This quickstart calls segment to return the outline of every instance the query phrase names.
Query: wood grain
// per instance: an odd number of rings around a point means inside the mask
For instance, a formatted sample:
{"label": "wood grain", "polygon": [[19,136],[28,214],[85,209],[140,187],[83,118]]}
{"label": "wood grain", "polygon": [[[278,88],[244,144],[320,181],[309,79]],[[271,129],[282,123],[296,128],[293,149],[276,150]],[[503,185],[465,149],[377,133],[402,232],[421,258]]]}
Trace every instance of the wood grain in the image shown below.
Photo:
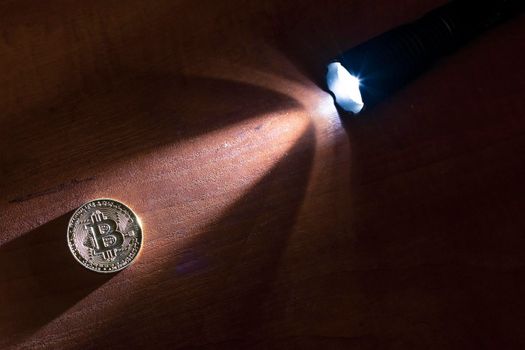
{"label": "wood grain", "polygon": [[[325,62],[343,50],[445,2],[436,0],[274,1],[129,1],[0,0],[0,348],[98,349],[102,348],[253,349],[505,349],[525,347],[525,280],[525,99],[525,22],[521,16],[483,36],[362,117],[341,120],[321,82]],[[131,206],[144,221],[145,244],[137,263],[117,274],[105,277],[83,269],[70,255],[64,238],[70,212],[86,201],[99,197],[113,197]]]}

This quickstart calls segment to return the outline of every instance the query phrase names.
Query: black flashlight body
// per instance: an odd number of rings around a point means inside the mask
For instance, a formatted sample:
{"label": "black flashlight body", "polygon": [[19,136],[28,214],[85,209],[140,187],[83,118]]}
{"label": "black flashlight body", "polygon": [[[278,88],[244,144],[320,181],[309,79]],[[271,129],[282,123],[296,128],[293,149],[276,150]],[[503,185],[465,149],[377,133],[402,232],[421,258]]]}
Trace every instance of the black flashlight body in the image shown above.
{"label": "black flashlight body", "polygon": [[441,57],[455,51],[476,36],[491,27],[520,13],[525,8],[525,0],[455,0],[430,12],[418,20],[409,24],[403,25],[370,40],[346,52],[337,59],[352,75],[358,77],[362,83],[360,88],[364,105],[370,107],[420,74]]}

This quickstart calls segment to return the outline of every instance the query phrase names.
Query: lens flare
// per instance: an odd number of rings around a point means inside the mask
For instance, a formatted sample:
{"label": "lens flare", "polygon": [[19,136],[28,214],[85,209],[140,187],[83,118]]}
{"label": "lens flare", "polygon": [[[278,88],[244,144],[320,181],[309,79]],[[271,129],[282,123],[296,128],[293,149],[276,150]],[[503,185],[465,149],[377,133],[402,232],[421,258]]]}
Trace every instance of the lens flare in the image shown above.
{"label": "lens flare", "polygon": [[326,78],[327,80],[327,85],[330,91],[334,94],[336,103],[344,110],[355,114],[359,113],[363,109],[364,105],[360,90],[360,80],[354,76],[338,62],[335,62],[328,65],[328,70]]}

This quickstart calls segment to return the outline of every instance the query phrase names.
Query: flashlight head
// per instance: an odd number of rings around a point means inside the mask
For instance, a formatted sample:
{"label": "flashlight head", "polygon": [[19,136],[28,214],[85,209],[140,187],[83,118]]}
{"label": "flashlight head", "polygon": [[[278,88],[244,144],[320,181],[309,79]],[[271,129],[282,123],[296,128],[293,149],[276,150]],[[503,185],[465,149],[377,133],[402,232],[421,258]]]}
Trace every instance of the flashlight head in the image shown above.
{"label": "flashlight head", "polygon": [[356,114],[362,110],[364,106],[363,100],[361,95],[360,82],[359,78],[353,75],[339,62],[333,62],[328,65],[326,79],[328,88],[333,94],[337,105],[344,110],[351,113]]}
{"label": "flashlight head", "polygon": [[456,0],[436,9],[414,22],[400,26],[365,42],[341,54],[337,60],[329,64],[326,80],[328,89],[333,93],[336,103],[342,110],[355,114],[361,112],[365,105],[370,108],[415,78],[427,69],[438,59],[453,52],[475,36],[494,25],[525,10],[525,0],[489,0],[485,1],[467,0]]}

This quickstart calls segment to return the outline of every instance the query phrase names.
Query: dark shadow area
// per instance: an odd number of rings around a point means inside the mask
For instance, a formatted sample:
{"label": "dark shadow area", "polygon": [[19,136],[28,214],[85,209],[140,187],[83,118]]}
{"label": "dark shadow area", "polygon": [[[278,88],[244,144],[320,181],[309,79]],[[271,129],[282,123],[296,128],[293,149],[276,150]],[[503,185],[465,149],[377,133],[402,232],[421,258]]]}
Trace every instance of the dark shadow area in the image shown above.
{"label": "dark shadow area", "polygon": [[4,341],[13,341],[33,332],[67,310],[94,290],[110,280],[115,274],[100,274],[89,271],[76,262],[69,250],[66,241],[66,229],[72,211],[39,227],[0,247],[0,345],[7,345]]}
{"label": "dark shadow area", "polygon": [[[125,348],[144,341],[143,335],[125,331],[131,323],[142,329],[150,329],[153,324],[152,334],[176,348],[210,345],[209,340],[202,337],[203,332],[208,332],[223,339],[234,340],[236,346],[258,343],[258,335],[275,320],[283,318],[288,291],[285,286],[277,282],[279,272],[282,267],[282,257],[287,247],[289,237],[304,199],[316,144],[313,126],[310,126],[284,158],[278,163],[245,195],[235,203],[217,220],[198,233],[181,249],[175,240],[166,257],[156,256],[162,263],[157,272],[136,282],[132,289],[137,292],[132,296],[133,303],[122,304],[112,316],[113,320],[100,326],[89,341],[92,346],[103,345],[110,336],[113,343]],[[229,341],[215,343],[211,346],[218,348],[231,348]]]}
{"label": "dark shadow area", "polygon": [[[376,107],[358,116],[343,119],[352,147],[352,175],[351,185],[354,195],[351,230],[356,236],[360,265],[369,267],[353,274],[364,291],[374,302],[367,311],[370,327],[378,334],[392,334],[396,339],[395,348],[457,349],[472,348],[520,348],[525,344],[522,333],[525,306],[522,295],[525,290],[524,252],[525,246],[525,220],[522,214],[525,203],[525,163],[523,159],[525,152],[525,127],[523,95],[523,51],[512,47],[513,34],[522,33],[523,25],[515,21],[500,28],[451,57]],[[392,341],[384,338],[381,348],[392,346]],[[500,56],[505,58],[506,65],[497,65]]]}
{"label": "dark shadow area", "polygon": [[[111,163],[164,144],[174,144],[183,140],[214,131],[242,121],[269,113],[299,107],[298,103],[286,95],[248,84],[209,78],[162,75],[149,75],[130,80],[99,93],[87,96],[70,96],[62,106],[44,111],[40,110],[28,115],[3,121],[0,126],[0,148],[11,151],[0,155],[0,174],[3,180],[0,190],[7,201],[18,202],[33,198],[40,193],[47,194],[69,185],[72,180],[76,183],[92,180]],[[24,184],[24,193],[19,192],[18,184]],[[68,163],[68,171],[64,171],[63,163]],[[24,178],[20,178],[21,173],[27,174]]]}

